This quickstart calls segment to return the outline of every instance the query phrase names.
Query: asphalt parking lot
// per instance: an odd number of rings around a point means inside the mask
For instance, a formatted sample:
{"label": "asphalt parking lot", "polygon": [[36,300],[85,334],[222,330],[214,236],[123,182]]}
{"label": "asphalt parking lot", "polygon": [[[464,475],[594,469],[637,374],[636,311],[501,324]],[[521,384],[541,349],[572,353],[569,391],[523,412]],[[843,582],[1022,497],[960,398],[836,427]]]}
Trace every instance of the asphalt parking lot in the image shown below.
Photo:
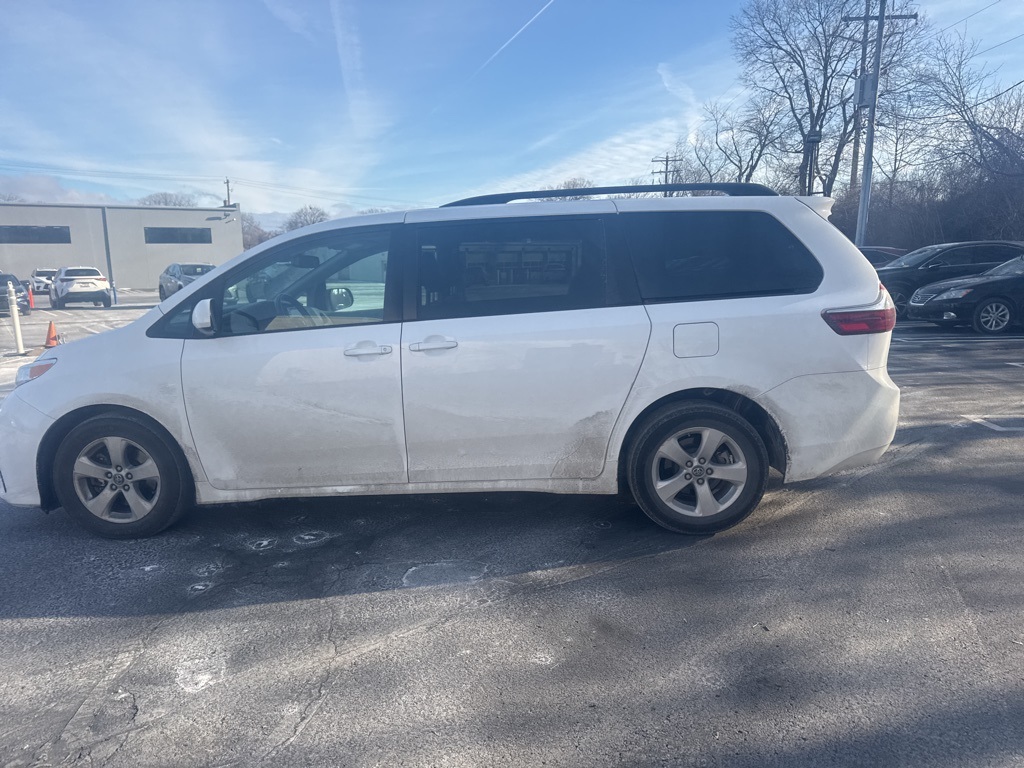
{"label": "asphalt parking lot", "polygon": [[[900,428],[891,450],[877,465],[790,487],[774,483],[760,509],[739,527],[713,537],[687,538],[664,532],[624,499],[526,494],[355,498],[233,506],[192,513],[176,528],[152,540],[113,543],[88,536],[61,513],[0,508],[0,765],[166,765],[479,766],[483,765],[1024,766],[1024,498],[1024,333],[995,339],[918,324],[902,324],[895,330],[889,369],[903,392]],[[131,320],[142,308],[53,311],[68,338]],[[27,318],[46,330],[46,310]]]}

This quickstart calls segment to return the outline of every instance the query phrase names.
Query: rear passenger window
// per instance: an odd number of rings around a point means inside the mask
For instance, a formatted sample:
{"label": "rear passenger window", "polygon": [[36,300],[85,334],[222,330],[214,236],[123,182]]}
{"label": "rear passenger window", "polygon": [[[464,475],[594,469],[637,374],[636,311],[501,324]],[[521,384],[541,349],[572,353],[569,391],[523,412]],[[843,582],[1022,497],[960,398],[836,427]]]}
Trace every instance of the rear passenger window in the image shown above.
{"label": "rear passenger window", "polygon": [[420,225],[417,236],[417,318],[427,319],[543,312],[604,306],[607,302],[606,248],[602,222],[596,219],[545,219],[513,220],[503,219]]}
{"label": "rear passenger window", "polygon": [[642,297],[646,301],[675,301],[813,293],[824,276],[821,266],[808,250],[781,222],[763,211],[681,211],[671,212],[620,214],[624,223]]}

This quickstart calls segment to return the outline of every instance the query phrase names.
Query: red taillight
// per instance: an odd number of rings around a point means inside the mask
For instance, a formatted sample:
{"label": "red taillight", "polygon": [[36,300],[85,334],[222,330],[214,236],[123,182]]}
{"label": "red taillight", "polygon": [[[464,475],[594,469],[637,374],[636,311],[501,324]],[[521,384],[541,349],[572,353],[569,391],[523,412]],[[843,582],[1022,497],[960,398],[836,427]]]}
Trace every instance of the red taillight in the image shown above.
{"label": "red taillight", "polygon": [[822,318],[838,335],[858,335],[890,332],[894,328],[896,320],[896,311],[890,296],[882,284],[879,284],[879,295],[874,304],[867,307],[826,310],[822,312]]}
{"label": "red taillight", "polygon": [[851,335],[881,333],[889,332],[894,328],[896,319],[896,312],[894,307],[880,309],[847,311],[843,310],[824,311],[821,316],[838,335]]}

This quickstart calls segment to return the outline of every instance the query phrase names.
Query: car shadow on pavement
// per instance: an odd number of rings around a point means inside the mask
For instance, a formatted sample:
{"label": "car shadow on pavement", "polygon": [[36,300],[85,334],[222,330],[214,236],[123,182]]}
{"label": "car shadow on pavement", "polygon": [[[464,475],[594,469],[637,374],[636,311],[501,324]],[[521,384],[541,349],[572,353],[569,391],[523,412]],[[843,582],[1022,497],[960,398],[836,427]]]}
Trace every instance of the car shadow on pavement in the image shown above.
{"label": "car shadow on pavement", "polygon": [[628,560],[691,547],[708,537],[676,535],[653,524],[629,498],[602,496],[572,496],[531,493],[466,494],[278,500],[193,510],[175,527],[152,539],[120,541],[102,540],[81,530],[60,510],[44,517],[38,510],[4,509],[6,578],[0,580],[0,617],[71,615],[123,616],[199,611],[235,606],[424,587],[507,589],[516,583],[572,580]]}

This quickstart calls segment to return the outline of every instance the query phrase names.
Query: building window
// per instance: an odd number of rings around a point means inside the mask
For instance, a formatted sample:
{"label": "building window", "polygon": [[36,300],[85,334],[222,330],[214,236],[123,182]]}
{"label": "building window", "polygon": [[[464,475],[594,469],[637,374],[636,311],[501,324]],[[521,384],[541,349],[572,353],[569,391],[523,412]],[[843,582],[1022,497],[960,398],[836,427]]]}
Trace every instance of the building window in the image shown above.
{"label": "building window", "polygon": [[70,227],[64,226],[41,226],[1,225],[0,230],[0,244],[71,244]]}
{"label": "building window", "polygon": [[212,232],[210,228],[164,227],[145,227],[145,243],[150,244],[212,244]]}

